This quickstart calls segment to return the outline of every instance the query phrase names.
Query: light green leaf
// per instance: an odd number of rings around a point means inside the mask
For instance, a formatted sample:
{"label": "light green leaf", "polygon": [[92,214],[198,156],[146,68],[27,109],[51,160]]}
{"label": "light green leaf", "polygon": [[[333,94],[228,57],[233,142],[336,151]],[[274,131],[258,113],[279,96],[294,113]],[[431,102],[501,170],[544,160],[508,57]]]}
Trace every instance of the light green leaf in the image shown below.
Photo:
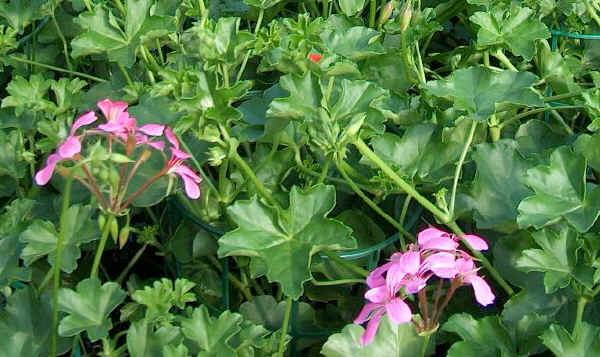
{"label": "light green leaf", "polygon": [[[95,222],[90,218],[95,210],[90,206],[73,205],[68,209],[66,217],[66,230],[62,244],[62,252],[61,270],[68,273],[73,272],[77,266],[77,260],[81,257],[80,245],[100,238],[100,233]],[[22,233],[20,238],[26,245],[21,254],[21,256],[27,266],[42,257],[47,256],[48,264],[53,265],[55,261],[56,247],[58,238],[58,234],[52,222],[40,220],[36,220]]]}
{"label": "light green leaf", "polygon": [[[47,294],[38,297],[30,286],[17,290],[7,298],[6,304],[0,312],[0,357],[45,357],[49,355],[52,335],[52,314],[51,297]],[[57,352],[61,354],[66,352],[71,346],[69,339],[60,338]]]}
{"label": "light green leaf", "polygon": [[269,280],[281,284],[284,294],[296,299],[302,295],[304,282],[311,280],[310,265],[312,256],[321,251],[351,249],[356,247],[356,242],[351,236],[351,229],[332,219],[325,218],[335,205],[335,190],[333,186],[318,185],[304,192],[294,185],[290,193],[290,208],[279,212],[261,203],[255,198],[248,201],[238,201],[228,208],[229,215],[238,226],[236,230],[227,233],[219,241],[219,257],[238,255],[256,257],[264,261],[267,268],[266,275]]}
{"label": "light green leaf", "polygon": [[565,225],[559,232],[555,232],[547,228],[533,233],[532,236],[535,241],[542,249],[528,249],[523,251],[521,256],[516,262],[516,266],[520,269],[526,271],[537,271],[545,273],[544,282],[547,293],[551,293],[563,287],[567,286],[574,274],[577,262],[577,252],[583,246],[583,241],[579,239],[577,233]]}
{"label": "light green leaf", "polygon": [[359,341],[361,336],[364,332],[364,327],[353,324],[346,325],[341,332],[330,336],[326,343],[323,346],[321,353],[326,357],[373,357],[377,356],[396,357],[412,357],[421,355],[421,349],[423,342],[423,338],[418,336],[415,331],[412,323],[394,325],[387,316],[383,316],[376,335],[374,341],[363,347]]}
{"label": "light green leaf", "polygon": [[578,153],[586,158],[589,166],[595,170],[600,171],[600,133],[597,133],[593,135],[585,134],[580,134],[577,139],[573,145],[574,151]]}
{"label": "light green leaf", "polygon": [[456,109],[467,111],[475,120],[484,121],[496,112],[496,106],[500,104],[515,104],[527,106],[543,106],[541,96],[533,90],[532,86],[538,79],[535,75],[529,72],[520,72],[508,71],[496,72],[480,67],[468,67],[470,68],[455,70],[450,76],[443,80],[429,81],[423,87],[432,95],[445,98],[452,101]]}
{"label": "light green leaf", "polygon": [[585,183],[586,167],[586,160],[580,155],[573,153],[568,147],[564,146],[557,149],[552,153],[549,166],[541,165],[528,170],[526,182],[535,191],[535,195],[526,198],[518,206],[519,214],[517,221],[521,227],[533,226],[537,228],[556,222],[563,217],[580,232],[586,232],[594,223],[600,213],[600,190],[593,185]]}
{"label": "light green leaf", "polygon": [[41,9],[45,1],[43,0],[10,0],[1,2],[0,3],[0,17],[5,19],[12,28],[22,34],[25,28],[35,20],[42,18],[43,16]]}
{"label": "light green leaf", "polygon": [[74,58],[92,54],[106,54],[110,61],[117,62],[127,67],[131,67],[135,61],[137,47],[149,41],[166,34],[175,29],[172,18],[165,16],[150,15],[150,9],[154,2],[153,0],[126,0],[125,5],[126,13],[121,26],[109,9],[99,4],[90,12],[84,12],[74,21],[84,29],[71,43],[72,47],[72,54]]}
{"label": "light green leaf", "polygon": [[[521,201],[533,192],[525,185],[527,170],[531,165],[521,157],[517,150],[517,146],[514,140],[503,139],[494,143],[485,143],[475,146],[472,156],[477,168],[477,173],[470,192],[471,204],[475,211],[473,215],[479,229],[492,229],[504,232],[512,232],[518,228],[516,221],[518,213],[517,208]],[[505,184],[510,181],[510,185]]]}
{"label": "light green leaf", "polygon": [[109,282],[102,285],[96,277],[92,279],[88,278],[79,282],[74,290],[63,288],[59,289],[59,310],[69,314],[61,320],[59,326],[59,334],[62,336],[74,336],[85,330],[91,341],[95,341],[102,338],[106,337],[112,325],[109,315],[116,307],[124,301],[126,294],[115,282]]}
{"label": "light green leaf", "polygon": [[465,356],[473,357],[478,356],[515,356],[517,355],[513,340],[510,335],[497,316],[490,316],[477,320],[468,314],[463,313],[452,315],[442,328],[445,331],[453,332],[459,335],[464,341],[454,343],[448,352],[448,356],[454,357]]}
{"label": "light green leaf", "polygon": [[350,17],[355,15],[363,9],[365,4],[365,0],[339,0],[339,4],[340,8],[345,15]]}
{"label": "light green leaf", "polygon": [[600,327],[595,326],[582,321],[581,328],[575,336],[571,335],[565,328],[559,325],[553,324],[541,335],[542,342],[558,357],[568,357],[591,356],[600,355]]}
{"label": "light green leaf", "polygon": [[339,26],[338,21],[344,21],[332,16],[328,22],[330,28],[326,30],[321,34],[321,38],[326,48],[334,53],[352,60],[357,61],[385,53],[383,46],[380,41],[381,32],[362,26],[351,26],[347,28]]}
{"label": "light green leaf", "polygon": [[133,357],[164,357],[163,348],[171,344],[178,345],[184,340],[179,328],[174,326],[162,326],[155,330],[152,323],[148,322],[145,318],[141,320],[132,322],[127,332],[127,346],[129,354]]}
{"label": "light green leaf", "polygon": [[283,1],[284,0],[244,0],[243,2],[249,6],[253,6],[257,8],[266,10],[274,6]]}
{"label": "light green leaf", "polygon": [[14,107],[16,116],[21,116],[25,110],[30,110],[35,112],[40,111],[54,111],[56,105],[47,99],[47,93],[53,81],[44,79],[41,74],[32,74],[28,80],[20,76],[15,76],[7,86],[6,89],[10,95],[5,97],[2,101],[1,108]]}
{"label": "light green leaf", "polygon": [[132,299],[141,304],[147,307],[145,319],[151,322],[169,322],[174,317],[169,312],[172,307],[176,306],[181,309],[185,308],[186,303],[196,301],[195,295],[191,290],[196,285],[185,279],[176,279],[174,286],[172,281],[166,278],[154,282],[152,286],[145,286],[144,289],[136,290],[132,295]]}
{"label": "light green leaf", "polygon": [[486,12],[477,12],[470,17],[471,21],[481,26],[477,35],[477,43],[479,46],[502,45],[506,46],[516,55],[521,56],[527,60],[531,60],[535,52],[535,40],[550,38],[550,32],[546,26],[538,19],[532,10],[526,7],[524,8],[515,5],[508,8],[500,7],[496,7]]}
{"label": "light green leaf", "polygon": [[[285,301],[277,302],[273,296],[267,295],[254,296],[252,300],[243,303],[239,309],[240,313],[248,320],[257,325],[261,325],[270,330],[275,331],[282,327],[284,318],[286,305]],[[315,310],[311,305],[304,302],[298,302],[295,325],[299,329],[305,331],[316,331],[319,329],[315,325]]]}
{"label": "light green leaf", "polygon": [[17,181],[25,177],[28,173],[27,169],[28,165],[26,161],[23,158],[22,154],[25,148],[22,146],[23,134],[17,130],[12,130],[10,131],[0,131],[0,175],[7,175],[15,180],[10,184],[17,185]]}
{"label": "light green leaf", "polygon": [[240,332],[243,319],[241,315],[227,311],[223,312],[217,319],[210,316],[205,305],[198,308],[194,309],[190,317],[181,318],[181,329],[186,338],[192,342],[196,350],[191,353],[205,357],[212,356],[216,357],[223,356],[234,356],[234,350],[228,343],[232,336]]}

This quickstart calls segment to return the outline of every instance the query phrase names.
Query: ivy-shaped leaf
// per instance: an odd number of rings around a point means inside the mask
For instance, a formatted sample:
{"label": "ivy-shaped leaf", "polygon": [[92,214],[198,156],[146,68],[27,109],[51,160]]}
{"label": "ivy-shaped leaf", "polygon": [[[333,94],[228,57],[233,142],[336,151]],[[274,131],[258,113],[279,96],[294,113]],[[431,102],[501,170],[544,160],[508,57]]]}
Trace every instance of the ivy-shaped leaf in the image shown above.
{"label": "ivy-shaped leaf", "polygon": [[311,279],[310,265],[312,256],[320,251],[350,249],[356,247],[355,239],[351,237],[352,230],[336,220],[325,218],[335,205],[335,190],[333,186],[318,185],[303,192],[296,185],[290,191],[290,206],[287,210],[278,211],[261,203],[257,198],[247,201],[238,201],[227,209],[231,218],[239,227],[233,231],[229,232],[219,240],[219,256],[249,256],[263,261],[266,266],[266,275],[269,280],[281,284],[284,294],[296,299],[302,295],[304,282]]}
{"label": "ivy-shaped leaf", "polygon": [[337,15],[329,17],[328,24],[329,29],[322,32],[321,38],[325,46],[329,51],[352,60],[357,61],[385,53],[385,49],[379,40],[381,33],[373,29],[362,26],[354,26],[348,21]]}
{"label": "ivy-shaped leaf", "polygon": [[236,334],[241,331],[240,325],[243,320],[241,315],[227,311],[223,312],[217,319],[210,316],[205,305],[198,308],[194,309],[190,317],[181,318],[181,325],[182,331],[186,338],[192,341],[196,351],[192,351],[193,354],[200,353],[201,356],[212,356],[216,357],[221,356],[234,356],[234,350],[227,342]]}
{"label": "ivy-shaped leaf", "polygon": [[559,325],[553,324],[540,336],[544,344],[558,357],[594,356],[600,355],[600,327],[589,324],[582,321],[581,327],[578,331],[579,333],[574,336],[569,333],[565,328]]}
{"label": "ivy-shaped leaf", "polygon": [[373,357],[377,356],[396,357],[409,357],[420,356],[423,342],[423,338],[416,334],[414,325],[412,323],[400,324],[393,324],[386,315],[382,319],[373,342],[363,347],[359,342],[361,336],[364,332],[364,328],[360,325],[352,324],[346,325],[343,330],[339,333],[331,335],[327,341],[323,346],[321,352],[326,357],[345,357],[349,356],[358,357]]}
{"label": "ivy-shaped leaf", "polygon": [[27,169],[28,164],[24,159],[22,154],[24,150],[22,143],[23,135],[19,130],[12,130],[10,131],[0,131],[0,175],[4,176],[8,176],[15,180],[13,184],[17,184],[17,180],[24,178],[28,173]]}
{"label": "ivy-shaped leaf", "polygon": [[130,68],[134,63],[137,47],[149,41],[166,34],[175,29],[172,18],[166,16],[150,15],[150,8],[154,4],[154,0],[126,0],[125,5],[126,13],[123,20],[123,25],[119,25],[119,22],[108,8],[98,4],[91,12],[84,12],[74,21],[84,29],[71,43],[72,47],[72,54],[74,58],[92,54],[106,54],[109,60]]}
{"label": "ivy-shaped leaf", "polygon": [[510,356],[516,356],[517,354],[513,339],[501,322],[497,316],[490,316],[477,320],[467,313],[452,315],[442,327],[443,331],[453,332],[459,335],[464,341],[454,343],[449,350],[447,355],[451,357],[467,356],[472,357],[481,356],[479,357]]}
{"label": "ivy-shaped leaf", "polygon": [[594,223],[600,213],[600,190],[593,185],[585,182],[586,170],[586,159],[575,153],[568,147],[564,146],[557,149],[552,153],[549,166],[541,165],[528,170],[526,181],[529,186],[535,191],[535,195],[525,198],[518,206],[519,213],[518,220],[519,226],[524,227],[533,226],[537,228],[556,222],[563,217],[580,232],[586,232]]}
{"label": "ivy-shaped leaf", "polygon": [[132,323],[127,332],[127,346],[129,354],[133,357],[164,357],[163,349],[172,344],[179,345],[183,339],[180,328],[173,326],[162,326],[155,330],[152,323],[145,319],[143,319]]}
{"label": "ivy-shaped leaf", "polygon": [[[81,255],[79,246],[84,243],[90,242],[100,238],[100,233],[94,221],[92,221],[91,217],[95,209],[90,206],[73,205],[68,209],[66,217],[66,230],[62,244],[62,253],[61,270],[68,273],[73,272],[77,266],[77,261]],[[48,264],[53,265],[55,260],[56,248],[58,237],[58,233],[53,223],[48,221],[36,220],[22,233],[20,238],[26,245],[21,254],[21,256],[27,266],[44,256],[47,256]]]}
{"label": "ivy-shaped leaf", "polygon": [[59,310],[69,314],[61,320],[59,326],[59,334],[62,336],[74,336],[85,330],[91,341],[95,341],[108,336],[108,332],[112,326],[109,314],[124,301],[126,294],[115,282],[109,282],[102,285],[97,278],[89,278],[79,282],[74,290],[63,288],[59,289]]}
{"label": "ivy-shaped leaf", "polygon": [[[52,309],[50,296],[46,294],[38,297],[36,292],[29,286],[17,290],[11,295],[7,297],[6,305],[0,311],[0,355],[14,357],[44,357],[49,355],[52,335]],[[65,353],[71,346],[69,339],[61,338],[58,341],[58,355]]]}
{"label": "ivy-shaped leaf", "polygon": [[[504,139],[494,143],[486,143],[475,146],[472,156],[477,168],[477,173],[470,192],[471,204],[475,211],[473,217],[477,223],[477,227],[481,229],[492,229],[505,232],[515,231],[518,227],[516,220],[518,213],[517,208],[522,199],[530,195],[532,191],[525,185],[527,170],[531,165],[519,154],[515,140]],[[505,184],[510,181],[510,185]]]}
{"label": "ivy-shaped leaf", "polygon": [[516,266],[520,269],[526,271],[537,271],[545,273],[544,278],[544,283],[547,293],[552,293],[559,289],[567,286],[572,278],[576,268],[577,260],[577,252],[583,246],[583,241],[579,238],[577,233],[565,225],[558,233],[548,228],[532,233],[532,237],[541,249],[527,249],[522,252],[520,257],[516,262]]}
{"label": "ivy-shaped leaf", "polygon": [[55,104],[46,99],[48,90],[53,81],[44,79],[41,74],[32,74],[28,80],[20,76],[15,76],[7,86],[6,89],[10,95],[5,97],[2,101],[2,108],[14,107],[16,116],[21,116],[25,110],[31,110],[35,112],[40,111],[55,111]]}
{"label": "ivy-shaped leaf", "polygon": [[477,35],[477,44],[481,46],[499,45],[503,45],[507,47],[516,55],[521,56],[528,61],[532,59],[535,52],[535,41],[538,39],[545,39],[550,37],[550,32],[546,26],[538,19],[532,10],[526,7],[524,8],[514,5],[509,8],[497,7],[491,9],[487,12],[477,12],[470,17],[471,21],[481,26]]}
{"label": "ivy-shaped leaf", "polygon": [[22,34],[25,28],[35,20],[42,18],[42,6],[46,0],[10,0],[1,2],[0,3],[0,17],[5,19],[12,28]]}
{"label": "ivy-shaped leaf", "polygon": [[36,201],[25,199],[18,199],[5,206],[5,211],[0,217],[0,249],[3,253],[0,257],[0,286],[5,286],[15,281],[28,281],[32,278],[30,269],[22,266],[19,259],[21,253],[24,245],[19,241],[19,237],[22,231],[27,227],[27,223],[31,220],[31,213]]}
{"label": "ivy-shaped leaf", "polygon": [[468,67],[470,68],[455,70],[450,76],[443,80],[429,81],[424,86],[427,92],[435,96],[445,98],[452,101],[456,109],[467,111],[475,120],[484,121],[496,112],[496,106],[505,103],[529,106],[543,106],[541,96],[533,90],[532,85],[539,79],[531,72],[518,72],[506,70],[501,72],[496,72],[480,67]]}
{"label": "ivy-shaped leaf", "polygon": [[159,281],[155,281],[152,286],[145,286],[143,289],[135,291],[132,296],[133,300],[147,307],[145,318],[149,321],[153,322],[160,321],[170,321],[174,316],[169,313],[172,307],[176,306],[181,309],[185,308],[185,304],[196,300],[195,295],[191,290],[196,285],[185,279],[176,279],[174,286],[171,280],[164,278]]}

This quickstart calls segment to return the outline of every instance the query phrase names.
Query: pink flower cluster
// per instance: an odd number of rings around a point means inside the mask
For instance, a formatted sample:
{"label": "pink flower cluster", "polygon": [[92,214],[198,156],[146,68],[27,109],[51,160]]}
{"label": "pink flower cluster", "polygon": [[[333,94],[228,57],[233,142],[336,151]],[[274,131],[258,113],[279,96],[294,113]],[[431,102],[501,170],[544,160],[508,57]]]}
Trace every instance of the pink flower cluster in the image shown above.
{"label": "pink flower cluster", "polygon": [[[452,294],[455,288],[463,284],[470,284],[474,291],[476,301],[484,307],[494,302],[495,297],[486,281],[477,274],[478,269],[474,263],[474,258],[463,250],[459,249],[459,237],[435,228],[428,228],[418,233],[418,245],[411,244],[408,251],[395,253],[391,257],[390,261],[372,271],[366,280],[369,290],[365,293],[365,297],[368,301],[355,319],[354,323],[359,324],[369,321],[360,342],[365,345],[373,341],[381,319],[386,312],[391,321],[396,324],[407,323],[412,320],[412,310],[404,300],[406,295],[420,293],[419,298],[424,300],[426,295],[424,290],[429,280],[435,277],[439,279],[448,279],[451,283],[448,294]],[[475,235],[465,235],[461,237],[475,250],[488,250],[488,244],[480,237]],[[439,307],[439,294],[434,304],[436,316],[432,316],[432,324],[428,325],[428,321],[424,322],[426,326],[433,327],[437,326],[437,320],[445,305]],[[426,301],[420,300],[421,309],[427,309]],[[427,320],[427,311],[422,316]],[[446,304],[449,298],[447,294]]]}
{"label": "pink flower cluster", "polygon": [[131,155],[135,147],[141,145],[147,145],[157,150],[163,151],[166,143],[160,138],[164,135],[170,144],[171,157],[161,172],[177,174],[183,180],[186,193],[192,200],[200,197],[199,183],[203,180],[195,172],[182,162],[192,156],[182,151],[178,140],[169,126],[155,124],[149,124],[138,127],[136,119],[129,114],[127,110],[128,104],[121,101],[112,101],[105,99],[96,104],[106,119],[106,122],[101,124],[94,128],[84,131],[77,136],[77,131],[82,127],[93,123],[98,119],[94,111],[90,111],[82,115],[73,123],[68,137],[58,145],[57,151],[47,157],[46,166],[36,173],[35,182],[39,185],[44,185],[48,183],[52,176],[56,166],[61,160],[78,160],[82,149],[83,138],[88,135],[99,135],[108,136],[109,142],[109,151],[112,151],[112,141],[121,142],[126,148],[126,155]]}

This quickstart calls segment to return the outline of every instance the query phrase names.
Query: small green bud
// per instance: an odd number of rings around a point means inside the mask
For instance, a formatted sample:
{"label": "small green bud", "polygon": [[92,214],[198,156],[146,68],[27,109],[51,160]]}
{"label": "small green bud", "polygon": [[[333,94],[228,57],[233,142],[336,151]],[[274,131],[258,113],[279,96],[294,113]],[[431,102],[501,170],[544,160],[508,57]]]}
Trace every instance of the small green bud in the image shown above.
{"label": "small green bud", "polygon": [[406,31],[406,30],[410,24],[412,16],[412,0],[407,0],[402,10],[401,14],[400,23],[400,27],[402,32]]}
{"label": "small green bud", "polygon": [[109,159],[112,161],[116,163],[120,163],[120,164],[132,162],[133,161],[126,156],[122,154],[116,153],[111,153]]}
{"label": "small green bud", "polygon": [[208,161],[211,166],[220,166],[225,158],[227,157],[227,154],[224,149],[218,146],[213,146],[215,147],[210,148]]}
{"label": "small green bud", "polygon": [[121,250],[126,243],[128,239],[130,232],[130,228],[129,226],[125,226],[119,233],[119,246]]}
{"label": "small green bud", "polygon": [[120,176],[116,169],[113,167],[112,167],[107,170],[104,171],[108,171],[108,178],[109,182],[113,187],[117,187],[118,184],[120,179]]}
{"label": "small green bud", "polygon": [[102,214],[101,213],[98,217],[97,221],[99,229],[102,231],[103,230],[106,223],[106,216]]}
{"label": "small green bud", "polygon": [[118,223],[116,218],[113,218],[111,221],[110,228],[109,226],[111,237],[112,237],[114,242],[116,243],[119,236],[119,230]]}
{"label": "small green bud", "polygon": [[378,25],[381,26],[387,22],[392,14],[395,7],[395,3],[394,1],[390,1],[385,4],[385,6],[381,9],[380,14],[380,16],[378,21]]}
{"label": "small green bud", "polygon": [[97,171],[93,173],[97,175],[98,175],[102,182],[106,182],[107,181],[109,177],[108,176],[108,170],[106,169],[101,169],[103,170],[97,169],[95,170]]}

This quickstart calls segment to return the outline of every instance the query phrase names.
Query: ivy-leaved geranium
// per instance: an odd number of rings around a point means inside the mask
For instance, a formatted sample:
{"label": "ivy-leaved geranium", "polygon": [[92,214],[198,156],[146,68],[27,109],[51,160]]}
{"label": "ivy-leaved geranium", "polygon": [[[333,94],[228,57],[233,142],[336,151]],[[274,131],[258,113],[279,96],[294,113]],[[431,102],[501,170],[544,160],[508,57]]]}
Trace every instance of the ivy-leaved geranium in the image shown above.
{"label": "ivy-leaved geranium", "polygon": [[492,115],[496,113],[496,106],[500,104],[514,104],[526,106],[543,106],[541,96],[533,90],[532,86],[538,80],[537,76],[529,72],[517,72],[508,70],[497,72],[481,67],[468,67],[470,68],[455,70],[447,79],[427,82],[424,87],[429,94],[451,100],[455,108],[467,112],[476,120],[485,121]]}
{"label": "ivy-leaved geranium", "polygon": [[580,232],[586,232],[594,223],[600,214],[600,190],[594,184],[585,182],[587,165],[586,159],[575,153],[568,146],[563,146],[556,149],[551,156],[549,165],[540,165],[527,171],[526,183],[534,190],[535,194],[524,199],[518,206],[519,213],[518,222],[521,227],[533,226],[539,229],[545,225],[555,223],[563,217]]}
{"label": "ivy-leaved geranium", "polygon": [[291,189],[289,198],[290,204],[288,209],[278,209],[267,206],[256,198],[246,201],[238,201],[227,209],[232,220],[237,224],[238,228],[224,235],[219,241],[219,256],[248,256],[262,261],[266,266],[266,275],[269,280],[281,284],[284,294],[296,299],[302,295],[304,283],[311,279],[310,265],[312,256],[321,251],[351,249],[356,247],[356,240],[351,236],[352,230],[338,221],[326,217],[336,204],[334,186],[318,185],[303,191],[296,186]]}
{"label": "ivy-leaved geranium", "polygon": [[149,41],[166,34],[174,29],[174,22],[172,17],[157,15],[151,15],[151,8],[154,3],[154,0],[126,0],[124,7],[125,12],[122,16],[122,20],[118,20],[110,9],[102,5],[97,5],[90,11],[82,13],[75,21],[84,31],[71,41],[73,58],[75,58],[92,54],[106,54],[109,60],[130,68],[134,63],[138,47]]}

